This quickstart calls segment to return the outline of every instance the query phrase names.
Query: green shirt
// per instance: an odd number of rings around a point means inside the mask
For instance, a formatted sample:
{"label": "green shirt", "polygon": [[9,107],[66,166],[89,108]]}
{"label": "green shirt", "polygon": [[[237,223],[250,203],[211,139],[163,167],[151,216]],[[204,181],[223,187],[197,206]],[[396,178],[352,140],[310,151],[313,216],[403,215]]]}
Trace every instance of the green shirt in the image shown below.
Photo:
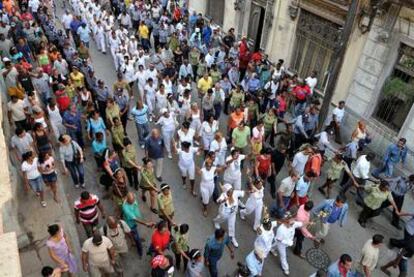
{"label": "green shirt", "polygon": [[178,254],[182,251],[186,252],[189,251],[189,242],[187,234],[182,234],[178,231],[173,230],[173,235],[175,243],[172,245],[172,249],[174,253]]}
{"label": "green shirt", "polygon": [[275,115],[270,116],[267,112],[263,118],[263,120],[265,132],[270,132],[272,130],[273,126],[275,123],[277,119]]}
{"label": "green shirt", "polygon": [[336,162],[332,159],[330,162],[330,165],[327,172],[328,178],[331,180],[335,180],[339,179],[340,176],[342,171],[345,167],[346,164],[343,161],[338,163]]}
{"label": "green shirt", "polygon": [[129,150],[126,148],[122,150],[122,156],[123,154],[122,160],[123,158],[123,163],[124,167],[129,168],[133,168],[134,166],[129,163],[128,160],[135,162],[136,162],[136,153],[135,148],[131,145]]}
{"label": "green shirt", "polygon": [[153,185],[155,185],[155,180],[156,178],[153,170],[151,172],[146,169],[142,169],[141,174],[140,186],[145,189],[149,189],[152,188]]}
{"label": "green shirt", "polygon": [[169,216],[173,215],[174,211],[172,196],[170,192],[167,196],[162,193],[161,192],[158,196],[157,203],[158,201],[158,207],[159,211],[163,210],[164,214]]}
{"label": "green shirt", "polygon": [[120,126],[113,126],[111,130],[112,134],[112,139],[113,143],[121,146],[122,144],[123,146],[123,140],[125,137],[124,130],[122,125],[118,125]]}
{"label": "green shirt", "polygon": [[213,81],[213,85],[220,81],[221,79],[221,74],[220,72],[216,70],[212,70],[211,72],[210,70],[210,75]]}
{"label": "green shirt", "polygon": [[364,200],[364,203],[370,208],[374,210],[379,209],[385,200],[393,201],[393,198],[390,191],[382,191],[379,189],[379,185],[368,185],[364,188],[367,193],[368,193]]}
{"label": "green shirt", "polygon": [[189,56],[189,63],[192,65],[198,65],[200,56],[200,53],[197,51],[190,51]]}
{"label": "green shirt", "polygon": [[135,228],[135,227],[137,224],[136,219],[138,219],[142,218],[142,217],[137,201],[135,200],[133,204],[129,204],[129,203],[125,201],[122,206],[123,218],[127,224],[130,228]]}
{"label": "green shirt", "polygon": [[240,107],[241,104],[244,100],[244,93],[240,91],[240,92],[235,91],[237,90],[233,90],[231,95],[230,104],[233,108]]}
{"label": "green shirt", "polygon": [[242,131],[238,128],[238,127],[234,129],[232,134],[232,138],[234,141],[234,146],[241,149],[246,147],[248,144],[250,136],[250,128],[247,126],[246,125]]}

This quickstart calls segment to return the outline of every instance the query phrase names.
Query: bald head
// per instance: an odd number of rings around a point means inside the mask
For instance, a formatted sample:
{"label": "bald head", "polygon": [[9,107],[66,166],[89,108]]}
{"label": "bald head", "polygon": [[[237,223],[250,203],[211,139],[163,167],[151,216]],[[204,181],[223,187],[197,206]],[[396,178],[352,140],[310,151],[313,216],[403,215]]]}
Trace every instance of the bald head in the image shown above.
{"label": "bald head", "polygon": [[107,221],[107,226],[108,224],[109,228],[113,229],[117,228],[117,219],[116,221],[115,217],[111,216],[109,216],[106,221]]}

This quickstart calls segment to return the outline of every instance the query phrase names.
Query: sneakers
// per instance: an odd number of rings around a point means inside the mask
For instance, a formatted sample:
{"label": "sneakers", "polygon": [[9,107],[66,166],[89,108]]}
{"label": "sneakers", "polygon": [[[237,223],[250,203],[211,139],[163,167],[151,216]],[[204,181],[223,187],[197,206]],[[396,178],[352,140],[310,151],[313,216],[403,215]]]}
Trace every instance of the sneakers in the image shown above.
{"label": "sneakers", "polygon": [[239,215],[240,213],[240,219],[242,220],[246,220],[245,216],[242,211],[241,209]]}
{"label": "sneakers", "polygon": [[171,159],[172,159],[172,155],[170,154],[168,154],[168,158]]}
{"label": "sneakers", "polygon": [[84,183],[80,185],[82,186],[80,187],[85,188],[85,184]]}
{"label": "sneakers", "polygon": [[239,246],[239,245],[236,239],[233,237],[231,240],[232,243],[235,248],[238,248]]}
{"label": "sneakers", "polygon": [[214,223],[215,230],[216,229],[220,229],[220,224],[216,223]]}
{"label": "sneakers", "polygon": [[273,256],[277,257],[278,255],[277,250],[275,249],[271,249],[270,251]]}
{"label": "sneakers", "polygon": [[42,207],[46,207],[47,205],[48,204],[44,201],[41,201],[40,203]]}
{"label": "sneakers", "polygon": [[287,270],[283,271],[283,272],[285,276],[289,276],[290,274],[291,273]]}
{"label": "sneakers", "polygon": [[77,184],[76,183],[75,188],[80,188],[80,186],[81,185]]}

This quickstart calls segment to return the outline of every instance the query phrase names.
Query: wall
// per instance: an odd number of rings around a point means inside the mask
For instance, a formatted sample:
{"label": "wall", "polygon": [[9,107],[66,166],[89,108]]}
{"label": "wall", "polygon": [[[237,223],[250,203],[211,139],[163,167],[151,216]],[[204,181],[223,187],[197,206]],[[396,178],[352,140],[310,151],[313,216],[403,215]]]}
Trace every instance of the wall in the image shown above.
{"label": "wall", "polygon": [[[8,158],[8,150],[5,137],[8,137],[9,131],[9,125],[7,120],[4,120],[5,101],[2,101],[2,105],[0,105],[0,159],[0,185],[0,267],[0,276],[18,277],[22,276],[18,248],[18,236],[22,234],[20,226],[17,221],[18,219],[17,201],[16,192],[17,194],[16,184],[12,184],[10,177],[10,173],[9,168],[11,164]],[[1,77],[0,84],[0,88],[1,98],[5,98],[5,89],[3,81]],[[26,236],[25,238],[20,240],[21,244],[29,242]]]}
{"label": "wall", "polygon": [[190,10],[194,10],[198,13],[203,13],[201,14],[205,15],[207,7],[207,1],[209,0],[189,0],[189,8]]}

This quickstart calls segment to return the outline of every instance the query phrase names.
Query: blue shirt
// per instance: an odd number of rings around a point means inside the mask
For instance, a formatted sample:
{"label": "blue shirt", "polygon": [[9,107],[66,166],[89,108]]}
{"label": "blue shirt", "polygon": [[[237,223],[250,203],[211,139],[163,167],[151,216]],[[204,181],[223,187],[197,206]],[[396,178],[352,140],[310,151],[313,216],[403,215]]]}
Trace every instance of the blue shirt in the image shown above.
{"label": "blue shirt", "polygon": [[296,191],[298,196],[301,197],[305,197],[307,194],[309,187],[310,183],[309,181],[307,182],[305,181],[303,175],[298,181],[296,185]]}
{"label": "blue shirt", "polygon": [[402,149],[397,146],[399,145],[393,144],[392,144],[387,147],[386,152],[384,156],[384,162],[391,162],[395,164],[396,164],[401,161],[403,163],[405,163],[405,161],[407,154],[407,148],[405,147]]}
{"label": "blue shirt", "polygon": [[154,137],[150,136],[146,139],[145,144],[145,148],[148,153],[148,157],[152,159],[158,159],[163,158],[164,154],[163,147],[164,147],[164,143],[162,138],[160,137],[156,139]]}
{"label": "blue shirt", "polygon": [[260,88],[260,80],[256,78],[252,78],[254,79],[250,79],[247,84],[248,88],[248,91],[251,92],[255,92],[259,90]]}
{"label": "blue shirt", "polygon": [[204,257],[209,260],[211,259],[215,259],[217,260],[221,258],[224,251],[224,247],[225,245],[229,245],[230,241],[229,237],[227,235],[221,242],[216,240],[214,235],[210,237],[209,237],[206,243],[204,251]]}
{"label": "blue shirt", "polygon": [[410,235],[414,235],[414,216],[413,216],[406,222],[405,229]]}
{"label": "blue shirt", "polygon": [[335,205],[333,205],[331,212],[329,216],[326,221],[326,222],[331,224],[336,222],[340,217],[342,208],[338,207]]}
{"label": "blue shirt", "polygon": [[93,140],[92,145],[93,153],[96,154],[102,154],[105,149],[107,148],[106,139],[104,139],[100,142],[96,141],[98,140]]}
{"label": "blue shirt", "polygon": [[123,218],[127,224],[131,229],[135,228],[137,225],[136,219],[142,218],[142,215],[139,208],[137,201],[135,200],[133,204],[131,204],[125,201],[122,206],[123,216]]}
{"label": "blue shirt", "polygon": [[89,35],[90,31],[88,27],[83,28],[85,27],[82,27],[82,26],[77,29],[77,34],[78,34],[81,41],[84,42],[88,42],[90,41],[90,37]]}
{"label": "blue shirt", "polygon": [[104,122],[102,118],[100,117],[99,116],[98,120],[93,120],[95,119],[89,118],[87,121],[87,131],[90,132],[94,135],[99,132],[101,132],[104,136],[105,138],[105,133],[106,127]]}
{"label": "blue shirt", "polygon": [[120,95],[116,94],[114,96],[114,100],[118,105],[121,111],[124,111],[126,107],[127,108],[128,108],[129,98],[127,95],[123,94]]}
{"label": "blue shirt", "polygon": [[[66,111],[63,116],[63,123],[66,124],[71,125],[75,125],[76,127],[76,131],[81,131],[81,116],[80,112],[77,112],[74,116],[70,111]],[[69,129],[72,130],[74,129]]]}
{"label": "blue shirt", "polygon": [[144,104],[142,109],[138,109],[135,107],[131,110],[130,115],[132,115],[136,124],[147,124],[148,122],[148,107],[145,105]]}
{"label": "blue shirt", "polygon": [[250,273],[249,277],[253,277],[261,275],[263,267],[263,262],[258,260],[253,250],[248,256],[247,256],[245,261]]}
{"label": "blue shirt", "polygon": [[70,22],[70,27],[72,32],[77,32],[78,28],[82,25],[82,21],[76,20],[72,20],[71,24]]}

